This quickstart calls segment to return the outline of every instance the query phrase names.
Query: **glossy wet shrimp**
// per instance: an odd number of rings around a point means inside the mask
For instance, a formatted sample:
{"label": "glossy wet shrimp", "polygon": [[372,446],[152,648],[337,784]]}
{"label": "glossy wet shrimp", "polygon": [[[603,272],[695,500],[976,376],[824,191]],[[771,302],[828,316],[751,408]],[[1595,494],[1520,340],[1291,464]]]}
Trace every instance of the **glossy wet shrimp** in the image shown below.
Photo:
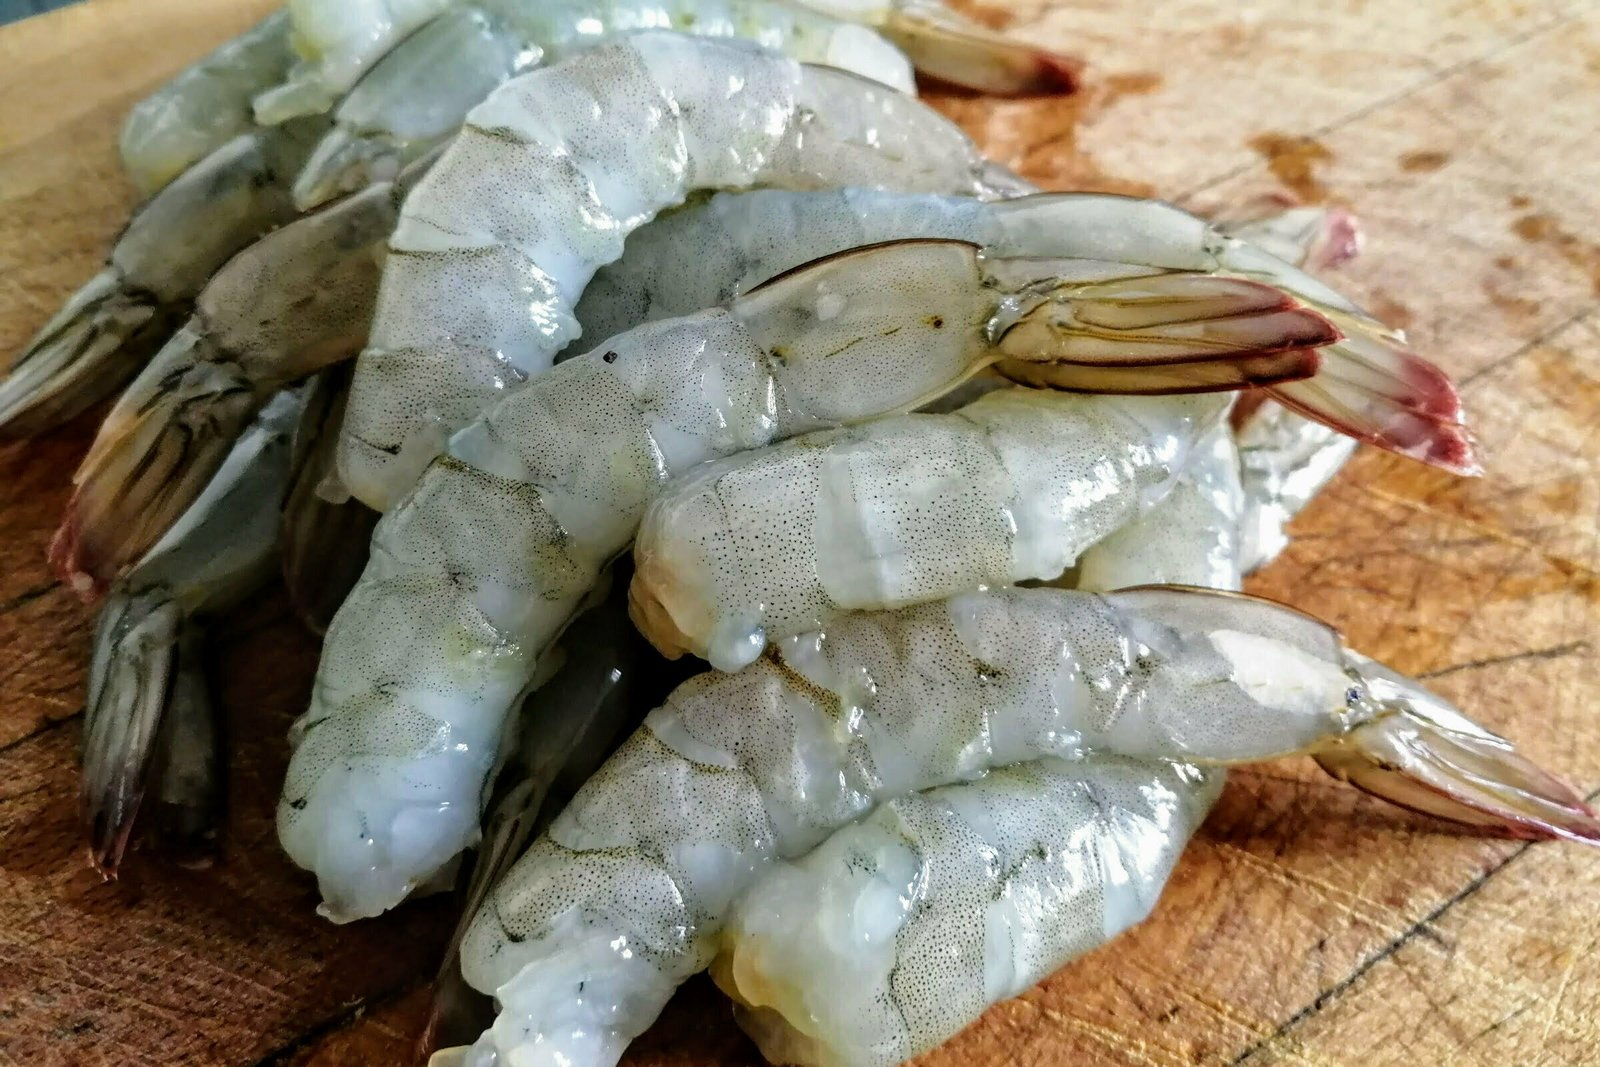
{"label": "glossy wet shrimp", "polygon": [[408,199],[393,236],[368,347],[361,356],[347,416],[339,469],[352,493],[384,511],[408,489],[448,436],[497,397],[539,375],[578,331],[570,310],[596,268],[619,257],[626,234],[698,188],[777,184],[800,187],[861,184],[967,193],[987,192],[996,175],[955,127],[912,99],[848,74],[803,65],[750,45],[662,33],[642,33],[510,81],[474,110],[463,132]]}
{"label": "glossy wet shrimp", "polygon": [[1116,756],[1224,766],[1310,751],[1334,774],[1402,803],[1508,833],[1600,840],[1600,822],[1574,794],[1432,694],[1345,648],[1329,628],[1280,605],[1227,594],[1150,587],[1107,595],[1039,589],[976,593],[894,612],[849,614],[827,632],[790,639],[738,674],[706,674],[680,687],[583,789],[494,892],[463,943],[463,964],[470,983],[497,996],[502,1012],[467,1060],[474,1065],[517,1063],[521,1055],[559,1053],[575,1064],[610,1064],[654,1018],[677,985],[711,961],[735,900],[762,883],[774,860],[799,857],[885,802],[1034,759]]}

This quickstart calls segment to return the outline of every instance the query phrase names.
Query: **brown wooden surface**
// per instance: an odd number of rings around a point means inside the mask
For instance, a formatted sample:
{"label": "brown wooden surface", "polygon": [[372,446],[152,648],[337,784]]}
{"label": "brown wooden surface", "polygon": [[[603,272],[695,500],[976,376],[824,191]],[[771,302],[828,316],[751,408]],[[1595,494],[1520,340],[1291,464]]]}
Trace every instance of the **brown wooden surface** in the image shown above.
{"label": "brown wooden surface", "polygon": [[[997,0],[984,13],[1093,62],[1085,92],[1073,102],[942,100],[998,156],[1048,186],[1148,191],[1213,208],[1277,189],[1350,204],[1367,223],[1370,243],[1340,284],[1397,323],[1462,380],[1487,454],[1489,477],[1462,483],[1380,455],[1364,454],[1301,522],[1292,551],[1254,585],[1338,622],[1358,646],[1419,675],[1589,790],[1600,786],[1600,460],[1600,13],[1594,4],[1504,0],[1392,2]],[[1600,1064],[1600,856],[1574,847],[1476,841],[1362,798],[1296,761],[1236,775],[1150,923],[990,1014],[926,1062],[1121,1065]],[[288,723],[305,694],[315,652],[274,597],[228,623],[224,671],[237,753],[227,862],[209,873],[175,872],[136,854],[120,884],[103,885],[83,866],[73,794],[88,616],[47,573],[43,550],[92,425],[88,420],[35,444],[0,446],[0,1064],[402,1064],[427,997],[421,986],[449,916],[428,902],[381,921],[336,930],[313,917],[313,887],[278,854],[270,819]],[[96,0],[0,31],[0,351],[13,351],[98,261],[130,204],[112,152],[118,119],[141,90],[266,8],[260,0]],[[631,1057],[646,1064],[745,1064],[756,1058],[707,984],[686,989]]]}

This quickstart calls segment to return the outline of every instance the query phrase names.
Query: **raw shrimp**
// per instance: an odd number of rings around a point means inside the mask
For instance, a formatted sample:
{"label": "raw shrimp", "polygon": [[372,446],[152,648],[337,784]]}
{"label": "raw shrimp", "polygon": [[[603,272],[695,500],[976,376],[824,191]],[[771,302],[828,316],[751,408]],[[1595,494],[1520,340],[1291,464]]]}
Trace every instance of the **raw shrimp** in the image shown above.
{"label": "raw shrimp", "polygon": [[[456,0],[288,0],[301,60],[283,84],[260,95],[256,102],[256,117],[266,124],[327,109],[382,58],[445,12],[478,13],[514,25],[538,16],[528,11],[531,0],[483,0],[473,5]],[[859,3],[854,0],[809,0],[804,6],[840,20],[880,28],[916,58],[919,67],[929,74],[982,91],[1015,94],[1064,91],[1075,85],[1077,65],[1073,60],[1005,38],[931,0]],[[696,13],[708,21],[742,22],[742,34],[757,32],[772,13],[762,8],[749,9],[739,0],[711,0],[687,9],[683,0],[587,0],[586,22],[577,23],[577,31],[592,36],[606,32],[605,27],[683,28]],[[557,26],[570,18],[562,0],[548,7]],[[450,65],[458,75],[473,76],[465,67]],[[836,52],[827,58],[834,65],[844,56]]]}
{"label": "raw shrimp", "polygon": [[1104,595],[1044,589],[975,593],[895,612],[846,616],[827,632],[790,639],[738,675],[704,674],[679,689],[588,783],[491,895],[462,946],[464,973],[475,988],[496,993],[502,1012],[469,1061],[476,1066],[542,1061],[608,1065],[653,1020],[676,986],[711,961],[731,903],[778,859],[798,857],[882,803],[1035,758],[1112,756],[1227,765],[1311,751],[1343,778],[1402,803],[1509,833],[1600,841],[1600,821],[1567,789],[1431,693],[1344,648],[1332,629],[1280,605],[1229,594],[1153,588]]}
{"label": "raw shrimp", "polygon": [[994,1003],[1018,994],[1148,916],[1185,846],[1219,792],[1223,775],[1182,765],[1109,758],[1076,761],[1044,760],[994,772],[983,779],[894,799],[797,861],[779,864],[737,903],[710,973],[736,1003],[736,1018],[770,1062],[835,1067],[891,1067],[949,1039]]}
{"label": "raw shrimp", "polygon": [[[577,310],[583,328],[601,333],[652,317],[708,306],[799,262],[858,244],[904,237],[939,237],[971,241],[995,255],[1093,259],[1139,264],[1154,270],[1197,272],[1258,281],[1280,288],[1328,318],[1345,337],[1323,349],[1324,369],[1315,379],[1286,384],[1272,392],[1281,403],[1358,439],[1462,474],[1478,472],[1457,391],[1441,371],[1409,350],[1403,338],[1306,273],[1176,207],[1157,201],[1100,194],[1040,194],[991,204],[964,199],[844,190],[806,195],[773,191],[718,195],[703,207],[688,209],[633,235],[624,258],[599,275]],[[1281,227],[1266,223],[1252,232],[1268,234],[1279,249],[1289,250]],[[1350,228],[1347,216],[1323,216],[1326,233],[1337,234]],[[1347,248],[1347,240],[1334,236],[1328,245]]]}
{"label": "raw shrimp", "polygon": [[621,33],[646,29],[670,29],[699,36],[746,38],[802,61],[833,66],[869,77],[903,91],[915,92],[910,66],[900,52],[867,28],[834,20],[780,0],[631,0],[624,4],[598,4],[593,0],[484,0],[440,15],[395,48],[356,85],[335,111],[334,125],[294,183],[295,200],[302,210],[397,171],[400,166],[457,130],[469,112],[503,82],[538,65],[559,60]]}
{"label": "raw shrimp", "polygon": [[1245,573],[1251,573],[1275,559],[1290,543],[1285,527],[1333,479],[1354,454],[1359,444],[1264,397],[1260,402],[1241,406],[1233,415],[1246,504],[1240,519],[1240,561]]}
{"label": "raw shrimp", "polygon": [[482,842],[465,892],[461,920],[435,983],[434,1008],[425,1045],[472,1040],[494,1016],[484,997],[465,984],[460,975],[458,948],[469,923],[490,890],[625,737],[689,674],[660,661],[627,618],[626,590],[632,567],[621,558],[600,581],[598,605],[579,615],[541,666],[541,673],[553,672],[549,682],[537,683],[514,720],[519,736],[490,798]]}
{"label": "raw shrimp", "polygon": [[1171,584],[1237,591],[1242,585],[1240,521],[1246,505],[1240,479],[1239,453],[1227,424],[1217,424],[1196,444],[1168,494],[1145,513],[1087,548],[1079,559],[1076,587],[1093,591],[1106,591],[1138,585]]}
{"label": "raw shrimp", "polygon": [[776,184],[805,187],[887,183],[909,189],[983,193],[1015,180],[994,171],[955,126],[911,98],[838,71],[806,66],[745,43],[652,32],[613,41],[505,84],[474,110],[462,132],[408,199],[393,235],[368,349],[361,356],[347,414],[338,470],[352,494],[385,511],[411,486],[451,432],[475,418],[494,399],[547,369],[555,353],[578,334],[570,310],[596,268],[619,257],[626,234],[698,188]]}
{"label": "raw shrimp", "polygon": [[380,277],[384,245],[406,193],[433,160],[429,156],[412,165],[396,183],[382,183],[272,233],[232,259],[211,279],[194,303],[193,316],[149,362],[106,417],[94,443],[75,476],[76,489],[52,548],[52,560],[81,592],[90,593],[115,577],[166,531],[205,485],[245,424],[278,389],[333,362],[350,358],[364,343]]}
{"label": "raw shrimp", "polygon": [[639,629],[668,657],[691,652],[730,672],[755,660],[772,640],[830,627],[846,612],[901,607],[982,587],[1058,578],[1092,545],[1134,521],[1168,493],[1207,435],[1223,426],[1229,397],[1076,397],[1012,389],[991,393],[950,415],[911,415],[805,437],[704,465],[669,487],[649,508],[638,534],[632,604]]}
{"label": "raw shrimp", "polygon": [[[83,760],[84,809],[95,867],[108,875],[116,872],[146,786],[152,748],[172,702],[181,721],[170,727],[175,737],[165,746],[174,758],[194,764],[208,701],[203,689],[203,618],[233,606],[271,576],[280,510],[289,475],[291,433],[300,414],[301,396],[284,392],[267,405],[201,495],[161,542],[118,584],[102,610],[95,634],[89,677]],[[193,796],[178,767],[167,793]]]}
{"label": "raw shrimp", "polygon": [[116,390],[134,374],[187,315],[206,281],[236,252],[296,215],[287,192],[276,181],[297,171],[326,125],[321,119],[238,135],[182,174],[137,211],[115,245],[105,268],[78,291],[17,357],[0,385],[0,436],[26,436],[62,423]]}
{"label": "raw shrimp", "polygon": [[140,194],[150,196],[217,148],[255,126],[251,101],[257,94],[285,79],[294,56],[290,44],[290,19],[287,12],[278,12],[195,62],[133,108],[121,131],[120,148],[124,166]]}
{"label": "raw shrimp", "polygon": [[[1213,336],[1247,336],[1273,354],[1320,330],[1320,320],[1287,313],[1275,299],[1257,302],[1260,321],[1207,319],[1198,330],[1184,313],[1210,305],[1177,298],[1166,314],[1137,315],[1126,330],[1058,324],[1054,331],[1030,331],[1027,343],[976,344],[976,323],[945,318],[972,301],[974,248],[953,242],[901,242],[839,255],[781,277],[720,310],[648,324],[559,367],[502,400],[452,439],[447,452],[376,530],[372,562],[331,627],[311,707],[302,720],[279,815],[280,834],[292,858],[319,875],[327,913],[342,920],[370,915],[391,907],[474,839],[485,777],[493,766],[510,707],[533,676],[538,658],[588,593],[604,564],[628,546],[646,504],[667,479],[699,463],[808,430],[913,408],[953,388],[990,362],[1096,358],[1096,345],[1114,357],[1147,345],[1196,346]],[[1126,312],[1125,287],[1091,284],[1061,295],[1088,323]],[[1204,287],[1184,283],[1174,295],[1199,298]],[[1099,280],[1107,265],[1074,265]],[[1223,295],[1232,300],[1240,282],[1222,281]]]}

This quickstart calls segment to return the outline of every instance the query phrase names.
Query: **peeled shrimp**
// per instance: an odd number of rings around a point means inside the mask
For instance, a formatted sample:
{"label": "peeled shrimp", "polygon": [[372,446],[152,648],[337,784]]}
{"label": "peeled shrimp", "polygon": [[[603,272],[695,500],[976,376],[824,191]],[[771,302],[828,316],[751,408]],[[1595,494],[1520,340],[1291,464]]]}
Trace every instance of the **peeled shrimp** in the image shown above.
{"label": "peeled shrimp", "polygon": [[771,1063],[857,1067],[891,1067],[950,1038],[997,1001],[1019,994],[1073,959],[1103,944],[1150,914],[1180,854],[1220,790],[1222,775],[1189,766],[1105,757],[1079,761],[1045,760],[997,771],[978,781],[900,797],[838,833],[801,859],[775,866],[738,902],[710,972],[736,1003],[736,1018]]}
{"label": "peeled shrimp", "polygon": [[94,865],[108,875],[116,872],[148,781],[152,748],[169,713],[180,719],[165,729],[172,732],[164,793],[181,798],[206,790],[192,784],[195,762],[202,761],[208,699],[202,685],[203,618],[231,607],[271,576],[280,510],[289,475],[290,437],[300,413],[302,397],[284,392],[269,403],[183,518],[117,586],[101,611],[90,665],[83,760],[84,807]]}
{"label": "peeled shrimp", "polygon": [[889,183],[909,189],[983,193],[1001,179],[953,125],[910,98],[837,71],[805,66],[745,43],[652,32],[613,41],[505,84],[473,111],[462,132],[408,199],[393,235],[368,349],[361,356],[347,414],[338,470],[352,494],[385,511],[410,487],[447,438],[497,398],[546,370],[555,353],[578,334],[570,310],[596,268],[619,257],[626,234],[698,188],[776,184],[803,186]]}
{"label": "peeled shrimp", "polygon": [[[256,117],[267,124],[328,109],[385,55],[407,43],[432,20],[448,12],[478,13],[514,26],[530,18],[525,0],[483,0],[471,5],[454,0],[289,0],[297,46],[302,58],[282,85],[261,94],[256,100]],[[1076,64],[1071,60],[1005,38],[931,0],[899,0],[862,3],[851,0],[809,0],[803,6],[840,20],[880,28],[915,57],[928,74],[982,91],[1017,94],[1061,91],[1074,85]],[[577,23],[578,32],[594,36],[609,26],[636,28],[684,28],[693,13],[676,0],[585,0],[587,23]],[[774,17],[769,10],[747,8],[741,0],[714,0],[696,5],[707,21],[742,21],[747,32],[758,30],[757,21]],[[555,6],[552,21],[568,18],[563,7]],[[451,65],[458,73],[473,76],[466,68]],[[837,51],[828,57],[836,65],[842,57]]]}
{"label": "peeled shrimp", "polygon": [[854,72],[908,92],[915,92],[910,65],[899,51],[865,27],[835,20],[781,0],[630,0],[622,5],[585,0],[484,0],[443,13],[397,46],[357,83],[335,111],[334,124],[294,184],[295,200],[302,210],[387,175],[457,130],[469,112],[503,82],[540,64],[554,62],[620,33],[645,29],[669,29],[698,36],[746,38],[805,62],[823,64]]}
{"label": "peeled shrimp", "polygon": [[196,61],[132,109],[121,131],[120,148],[124,167],[141,195],[150,196],[216,149],[255,126],[251,101],[258,93],[280,82],[287,74],[294,54],[290,46],[290,19],[287,12],[278,12]]}
{"label": "peeled shrimp", "polygon": [[921,790],[971,779],[990,769],[1047,757],[1115,756],[1227,765],[1310,751],[1342,778],[1404,804],[1511,833],[1600,841],[1600,822],[1576,796],[1434,695],[1343,647],[1331,629],[1283,606],[1235,595],[1154,588],[1104,595],[1044,589],[975,593],[895,612],[845,615],[828,632],[789,639],[739,674],[704,674],[681,687],[603,767],[494,891],[462,945],[464,974],[477,989],[495,992],[502,1012],[467,1060],[475,1066],[542,1061],[610,1065],[658,1013],[677,985],[711,962],[731,904],[778,859],[798,857],[883,803]]}
{"label": "peeled shrimp", "polygon": [[[1411,351],[1398,331],[1391,330],[1310,275],[1176,207],[1162,202],[1101,194],[1040,194],[989,204],[960,199],[844,190],[803,195],[771,191],[713,197],[709,204],[667,217],[632,237],[623,260],[600,273],[577,310],[584,329],[603,332],[647,318],[710,305],[799,262],[858,244],[908,237],[936,237],[973,241],[993,255],[1092,259],[1142,265],[1153,271],[1195,272],[1270,284],[1326,317],[1343,336],[1323,349],[1323,369],[1314,379],[1291,382],[1271,391],[1278,402],[1354,438],[1460,473],[1478,472],[1458,393],[1440,370]],[[1267,234],[1279,250],[1291,250],[1281,225],[1265,223],[1250,233]],[[1343,232],[1350,224],[1343,216],[1322,216],[1323,224],[1309,233]]]}
{"label": "peeled shrimp", "polygon": [[193,315],[150,360],[110,412],[74,478],[76,489],[52,548],[52,560],[86,594],[104,586],[161,537],[211,477],[247,421],[284,385],[356,353],[364,342],[377,291],[384,245],[406,194],[432,160],[420,160],[394,183],[382,183],[274,232],[237,255],[212,278],[194,302]]}
{"label": "peeled shrimp", "polygon": [[[483,783],[499,750],[509,709],[607,561],[626,548],[650,499],[668,479],[698,464],[802,432],[916,407],[953,388],[996,359],[1013,370],[1043,362],[1120,357],[1162,344],[1205,353],[1208,339],[1246,337],[1273,354],[1321,332],[1321,319],[1299,315],[1253,286],[1239,315],[1193,322],[1187,313],[1208,308],[1205,278],[1144,284],[1142,312],[1125,330],[1057,326],[989,344],[957,310],[994,295],[974,269],[975,249],[959,243],[900,242],[831,258],[781,277],[721,310],[645,325],[557,368],[504,399],[452,438],[447,451],[375,532],[372,563],[330,628],[311,708],[302,719],[278,821],[289,855],[319,876],[327,914],[341,920],[372,915],[394,905],[475,839]],[[1126,311],[1128,289],[1103,280],[1124,265],[1078,265],[1092,281],[1062,298],[1090,323]],[[1241,283],[1223,280],[1221,297],[1233,301]],[[1050,301],[1017,318],[1049,317]],[[1223,401],[1194,401],[1221,416]],[[1152,311],[1161,296],[1175,297],[1162,314]],[[1142,472],[1156,462],[1138,457],[1129,464]]]}
{"label": "peeled shrimp", "polygon": [[235,253],[296,214],[285,190],[276,186],[274,176],[296,172],[325,125],[321,120],[310,120],[273,130],[260,130],[235,137],[190,168],[137,211],[114,247],[105,268],[78,291],[17,357],[0,385],[0,435],[26,436],[62,423],[116,390],[136,372],[191,311],[194,300],[213,273]]}

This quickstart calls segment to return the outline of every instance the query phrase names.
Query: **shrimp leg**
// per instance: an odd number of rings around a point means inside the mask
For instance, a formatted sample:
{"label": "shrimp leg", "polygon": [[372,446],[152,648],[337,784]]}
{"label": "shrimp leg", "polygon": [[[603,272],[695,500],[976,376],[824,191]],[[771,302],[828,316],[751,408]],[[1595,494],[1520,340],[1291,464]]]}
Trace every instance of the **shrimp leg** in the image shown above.
{"label": "shrimp leg", "polygon": [[252,104],[255,95],[284,80],[292,59],[289,13],[279,11],[184,69],[165,85],[133,107],[121,130],[120,147],[124,167],[141,195],[150,196],[225,143],[255,127]]}
{"label": "shrimp leg", "polygon": [[285,384],[352,356],[364,342],[381,271],[383,245],[408,190],[432,162],[432,156],[419,160],[395,183],[382,183],[272,233],[230,260],[202,290],[190,319],[147,364],[113,408],[74,477],[76,488],[52,547],[52,561],[84,594],[95,594],[161,537],[207,482],[249,419]]}
{"label": "shrimp leg", "polygon": [[979,781],[909,795],[885,804],[799,860],[778,864],[741,898],[723,935],[711,975],[736,1004],[736,1018],[770,1062],[835,1067],[891,1067],[952,1037],[992,1004],[1024,990],[1148,916],[1183,849],[1220,791],[1222,775],[1189,766],[1104,757],[1075,762],[1044,760],[994,772]]}
{"label": "shrimp leg", "polygon": [[578,331],[571,309],[596,268],[619,257],[626,234],[699,188],[775,185],[890,184],[904,188],[969,193],[987,192],[998,176],[957,128],[916,101],[843,72],[803,65],[746,43],[642,32],[507,82],[474,110],[462,132],[407,200],[392,238],[368,347],[360,357],[346,417],[338,470],[353,495],[381,511],[390,508],[411,486],[448,437],[500,396],[542,373]]}
{"label": "shrimp leg", "polygon": [[286,191],[276,183],[299,169],[324,125],[319,119],[284,127],[243,134],[227,142],[161,190],[136,213],[114,247],[105,268],[78,291],[17,357],[0,383],[0,436],[28,436],[62,423],[104,398],[133,376],[190,311],[205,282],[236,252],[296,215]]}
{"label": "shrimp leg", "polygon": [[1227,766],[1311,751],[1335,772],[1394,800],[1499,832],[1600,842],[1600,821],[1572,792],[1432,694],[1345,648],[1331,628],[1280,605],[1230,594],[1152,587],[1106,595],[1045,589],[989,591],[898,611],[844,616],[826,633],[792,638],[738,674],[705,674],[680,687],[584,788],[497,888],[462,944],[464,974],[477,989],[496,992],[502,1013],[478,1047],[511,1063],[535,1048],[568,1055],[575,1064],[609,1064],[654,1018],[677,985],[711,962],[731,906],[777,860],[799,857],[883,803],[1033,759],[1112,756]]}
{"label": "shrimp leg", "polygon": [[180,762],[199,758],[206,711],[197,619],[230,608],[266,580],[271,572],[281,503],[288,479],[290,435],[299,416],[301,398],[285,392],[267,406],[181,521],[115,588],[99,615],[90,667],[83,759],[84,812],[94,866],[110,878],[119,865],[150,776],[151,754],[172,706],[181,718],[167,743],[169,776],[163,776],[163,792],[183,806],[193,806],[195,792]]}

